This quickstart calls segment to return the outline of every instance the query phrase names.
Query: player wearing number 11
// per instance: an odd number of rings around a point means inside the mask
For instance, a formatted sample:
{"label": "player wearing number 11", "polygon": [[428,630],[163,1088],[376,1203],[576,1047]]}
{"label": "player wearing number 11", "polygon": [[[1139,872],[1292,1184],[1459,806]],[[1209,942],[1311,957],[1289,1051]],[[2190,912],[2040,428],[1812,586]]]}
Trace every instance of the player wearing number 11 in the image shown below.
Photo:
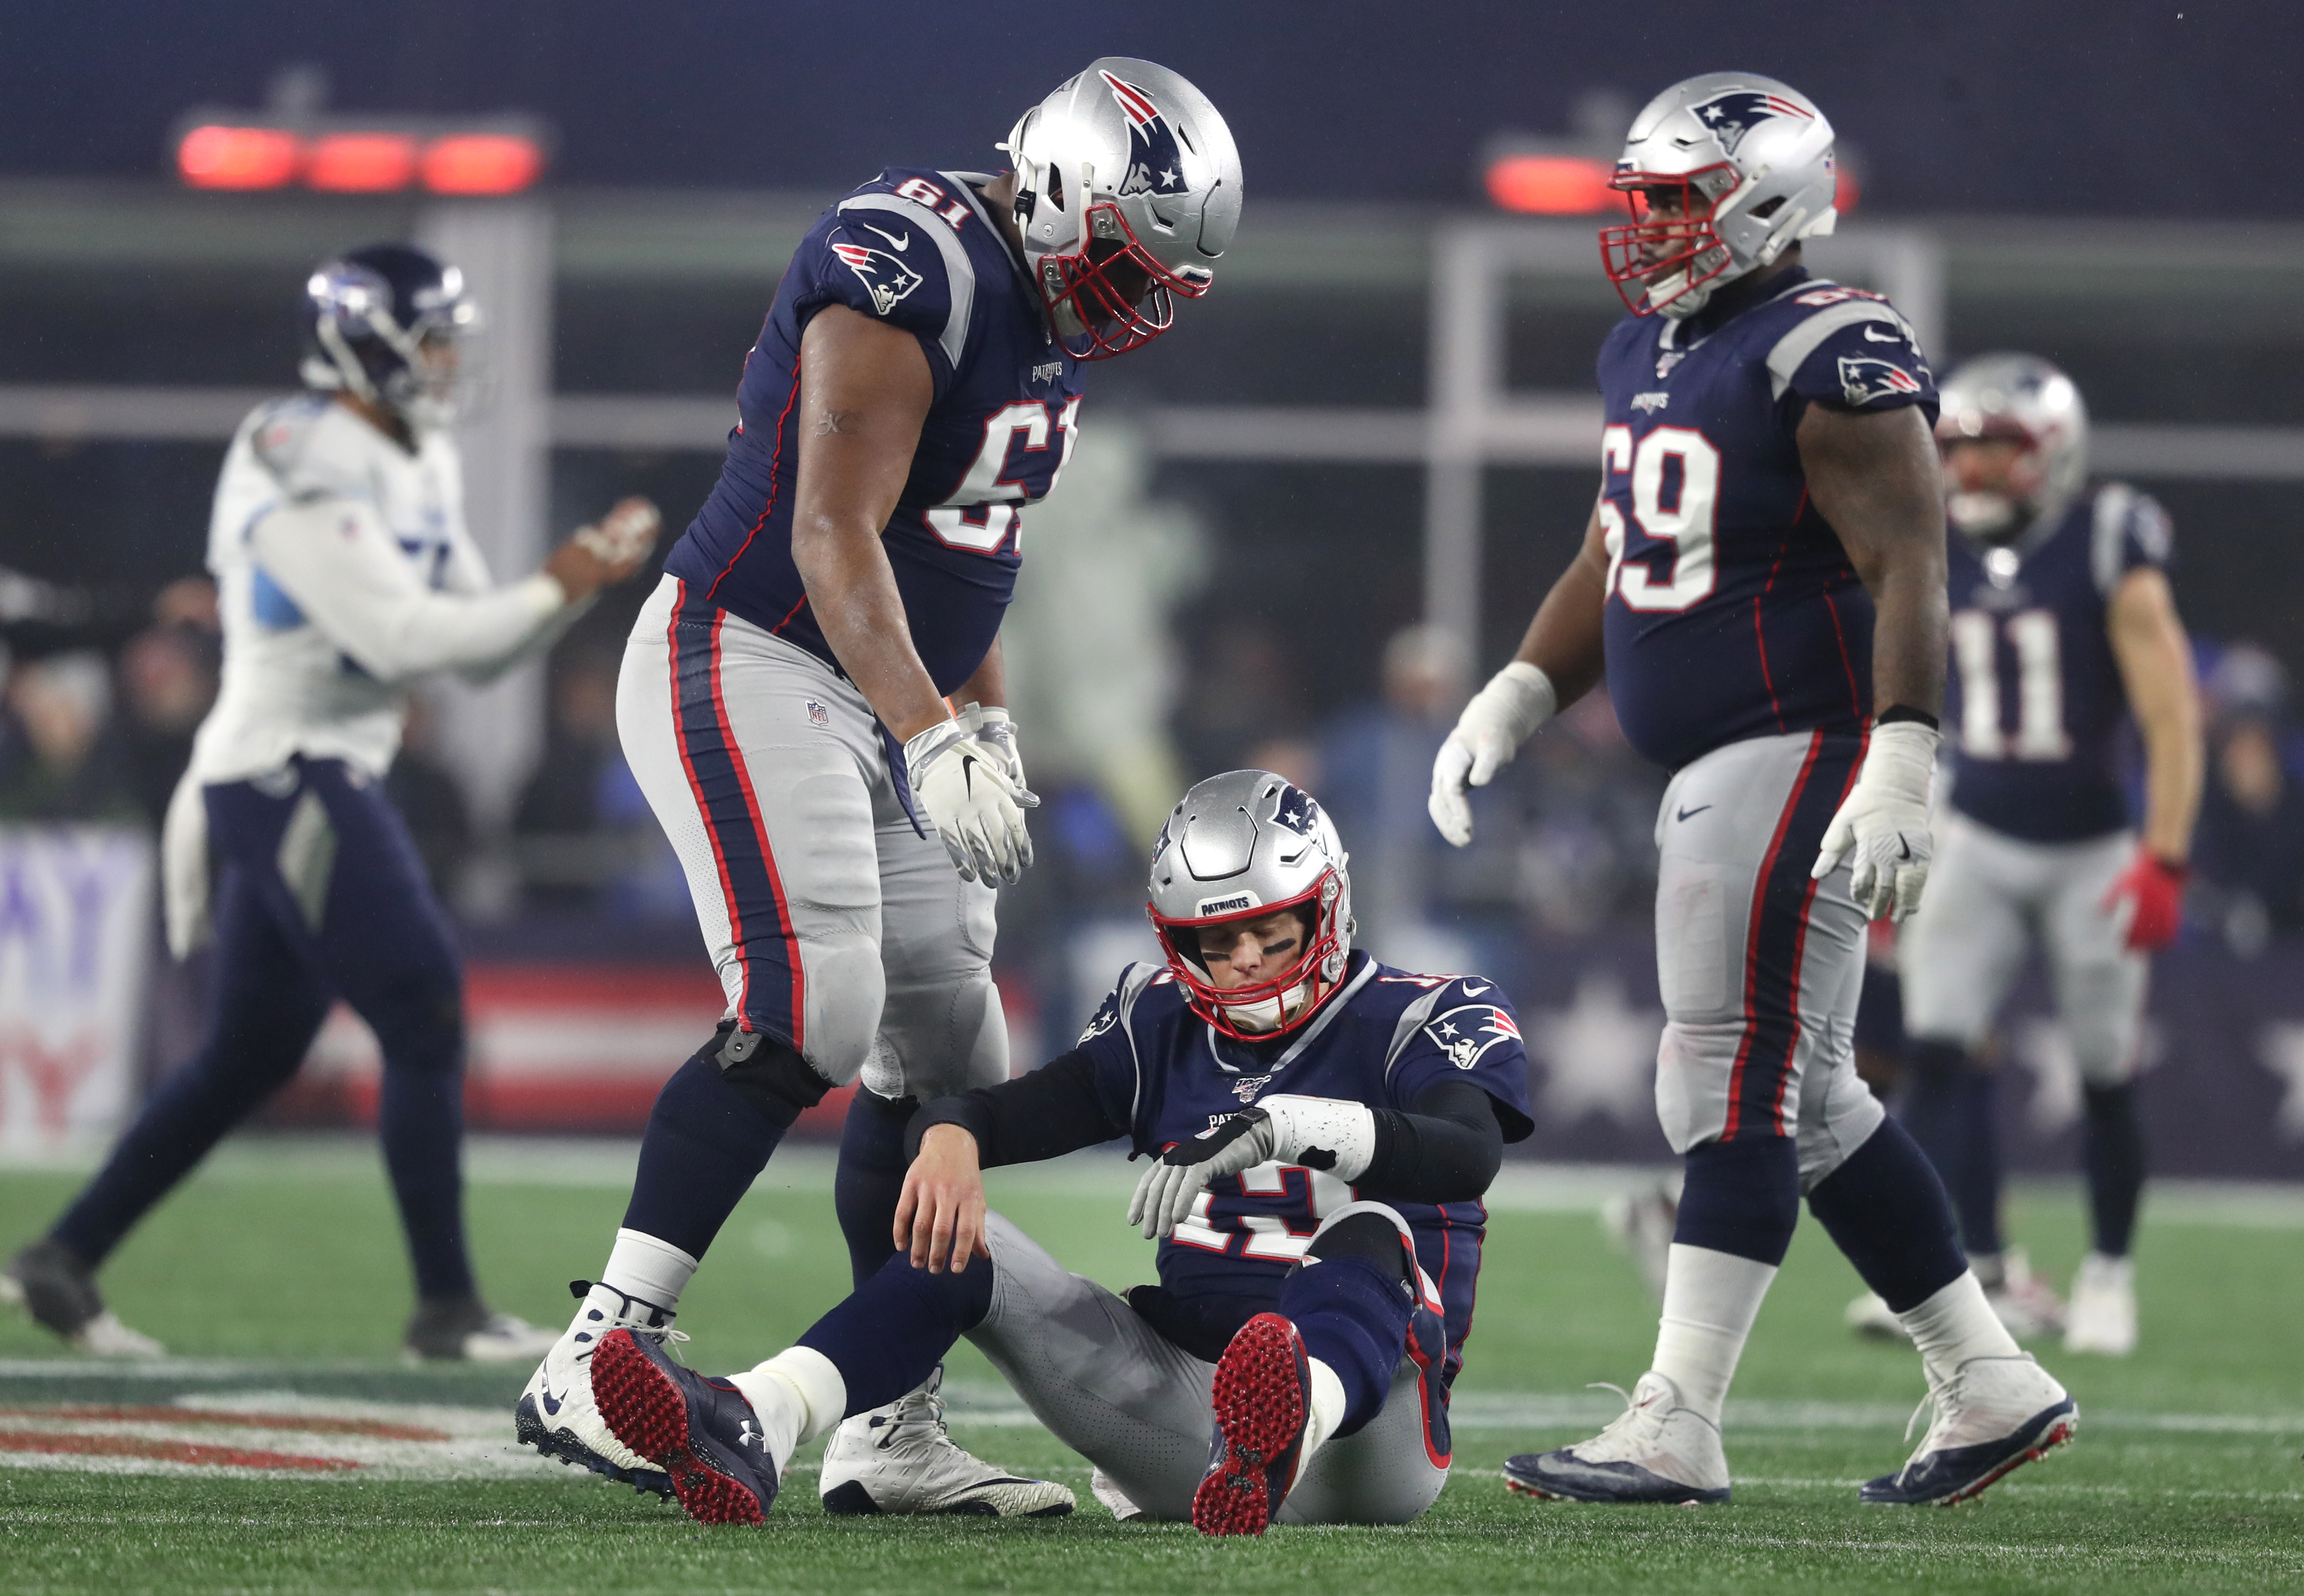
{"label": "player wearing number 11", "polygon": [[[902,1132],[917,1102],[1008,1077],[1007,1034],[991,975],[995,881],[1014,881],[1032,860],[1023,811],[1032,805],[1005,704],[998,628],[1021,564],[1018,508],[1050,493],[1074,439],[1085,362],[1132,350],[1168,330],[1177,301],[1207,293],[1241,215],[1242,172],[1224,119],[1189,81],[1151,62],[1105,57],[1026,111],[1003,144],[1012,170],[998,174],[890,167],[826,211],[797,248],[744,369],[724,470],[631,633],[618,686],[618,729],[630,766],[682,861],[729,1005],[719,1030],[670,1078],[653,1108],[625,1220],[596,1286],[515,1407],[521,1439],[562,1459],[665,1491],[671,1483],[601,1427],[584,1371],[601,1337],[619,1326],[662,1338],[698,1261],[796,1117],[834,1087],[861,1082],[846,1120],[835,1201],[860,1281],[885,1262],[904,1167]],[[978,1465],[944,1436],[933,1379],[844,1430],[826,1451],[821,1481],[827,1498],[868,1512],[1038,1512],[1072,1505],[1069,1490]]]}
{"label": "player wearing number 11", "polygon": [[1731,1483],[1718,1422],[1742,1346],[1791,1240],[1801,1197],[1920,1349],[1937,1417],[1907,1466],[1863,1487],[1864,1501],[1957,1501],[2071,1434],[2074,1405],[2003,1329],[1956,1244],[1945,1192],[1920,1150],[1854,1074],[1851,1044],[1867,917],[1910,915],[1926,886],[1931,848],[1927,804],[1946,653],[1945,550],[1932,375],[1904,318],[1880,295],[1810,276],[1800,241],[1831,231],[1836,215],[1833,132],[1818,108],[1784,83],[1723,72],[1675,84],[1636,118],[1614,177],[1632,219],[1601,234],[1605,267],[1631,310],[1601,349],[1603,480],[1581,551],[1543,601],[1513,661],[1468,707],[1434,768],[1432,814],[1452,842],[1470,840],[1465,783],[1482,784],[1546,717],[1605,679],[1633,745],[1674,771],[1658,817],[1657,964],[1667,1023],[1659,1044],[1656,1095],[1664,1133],[1687,1162],[1654,1358],[1626,1413],[1593,1440],[1508,1464],[1512,1486],[1534,1496],[1612,1502],[1725,1502]]}

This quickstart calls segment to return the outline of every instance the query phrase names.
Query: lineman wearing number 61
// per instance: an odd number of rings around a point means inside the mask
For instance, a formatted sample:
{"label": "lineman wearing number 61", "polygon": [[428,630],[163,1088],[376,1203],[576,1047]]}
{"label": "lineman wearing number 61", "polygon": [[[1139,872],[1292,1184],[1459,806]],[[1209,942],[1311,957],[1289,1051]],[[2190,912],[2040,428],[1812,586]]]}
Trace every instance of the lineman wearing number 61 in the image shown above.
{"label": "lineman wearing number 61", "polygon": [[[607,1432],[591,1402],[588,1359],[614,1329],[663,1339],[698,1261],[792,1122],[834,1087],[859,1082],[842,1148],[835,1202],[860,1283],[885,1263],[905,1166],[902,1134],[917,1102],[1008,1077],[1007,1035],[990,972],[995,881],[1014,881],[1032,859],[1022,811],[1032,805],[1006,711],[997,629],[1021,566],[1017,508],[1050,492],[1073,437],[1085,362],[1138,347],[1167,329],[1177,301],[1204,295],[1238,224],[1242,174],[1225,121],[1190,82],[1151,62],[1105,57],[1063,84],[1014,123],[1002,174],[892,166],[825,212],[797,249],[745,369],[724,471],[631,632],[618,686],[618,728],[630,764],[681,858],[729,1004],[720,1028],[668,1081],[651,1112],[631,1203],[597,1282],[515,1406],[520,1439],[555,1457],[669,1494],[670,1480]],[[834,1511],[1032,1513],[1069,1510],[1071,1491],[983,1465],[949,1441],[935,1378],[843,1428],[826,1450],[820,1487]]]}
{"label": "lineman wearing number 61", "polygon": [[1933,437],[1935,382],[1906,321],[1881,295],[1810,276],[1800,241],[1831,231],[1836,215],[1833,132],[1817,106],[1784,84],[1749,73],[1690,78],[1659,95],[1635,120],[1614,177],[1632,219],[1602,233],[1604,260],[1631,311],[1600,352],[1604,477],[1581,551],[1541,604],[1513,661],[1472,700],[1435,765],[1431,813],[1453,843],[1470,840],[1465,785],[1482,784],[1554,712],[1605,679],[1629,740],[1674,773],[1658,818],[1657,963],[1667,1023],[1659,1045],[1656,1097],[1665,1133],[1687,1162],[1656,1352],[1628,1412],[1591,1441],[1509,1463],[1508,1482],[1531,1496],[1611,1502],[1724,1502],[1731,1484],[1718,1427],[1724,1399],[1751,1323],[1790,1243],[1800,1197],[1919,1344],[1937,1417],[1906,1467],[1862,1488],[1870,1503],[1957,1501],[2070,1436],[2077,1413],[2066,1392],[2009,1338],[1959,1250],[1944,1187],[1918,1147],[1854,1074],[1851,1043],[1867,916],[1907,917],[1919,902],[1930,860],[1928,800],[1946,653],[1944,514]]}

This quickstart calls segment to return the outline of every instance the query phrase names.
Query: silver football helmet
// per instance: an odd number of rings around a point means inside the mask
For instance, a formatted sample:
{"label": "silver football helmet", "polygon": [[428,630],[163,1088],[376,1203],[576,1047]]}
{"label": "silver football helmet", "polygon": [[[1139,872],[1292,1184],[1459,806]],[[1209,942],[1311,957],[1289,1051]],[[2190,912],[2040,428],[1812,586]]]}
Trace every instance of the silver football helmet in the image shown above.
{"label": "silver football helmet", "polygon": [[1200,298],[1214,282],[1211,264],[1231,246],[1244,195],[1240,159],[1225,121],[1203,94],[1181,75],[1148,61],[1104,56],[1022,115],[1003,145],[1016,173],[1015,222],[1055,329],[1078,359],[1103,359],[1139,347],[1173,325],[1174,298]]}
{"label": "silver football helmet", "polygon": [[1721,72],[1686,79],[1656,97],[1635,118],[1611,183],[1628,195],[1634,220],[1600,233],[1605,270],[1632,312],[1682,318],[1700,310],[1717,288],[1773,261],[1798,240],[1830,233],[1837,222],[1834,134],[1815,103],[1778,81],[1751,73]]}
{"label": "silver football helmet", "polygon": [[[1332,821],[1313,797],[1279,775],[1261,770],[1237,770],[1204,780],[1190,789],[1170,816],[1153,848],[1148,912],[1164,944],[1170,969],[1195,1014],[1224,1034],[1247,1039],[1269,1036],[1301,1025],[1338,988],[1347,969],[1354,929],[1346,854]],[[1299,954],[1278,976],[1250,986],[1218,989],[1200,951],[1199,933],[1203,928],[1259,919],[1282,909],[1304,913],[1308,930]]]}
{"label": "silver football helmet", "polygon": [[[2088,417],[2083,399],[2071,378],[2047,361],[2029,354],[2003,352],[1978,356],[1959,365],[1940,386],[1939,447],[1946,456],[1947,513],[1955,527],[1971,539],[1989,543],[2007,542],[2046,517],[2060,515],[2079,493],[2087,477]],[[1961,440],[2008,439],[2020,446],[2003,491],[1963,490],[1951,466],[1950,453]]]}

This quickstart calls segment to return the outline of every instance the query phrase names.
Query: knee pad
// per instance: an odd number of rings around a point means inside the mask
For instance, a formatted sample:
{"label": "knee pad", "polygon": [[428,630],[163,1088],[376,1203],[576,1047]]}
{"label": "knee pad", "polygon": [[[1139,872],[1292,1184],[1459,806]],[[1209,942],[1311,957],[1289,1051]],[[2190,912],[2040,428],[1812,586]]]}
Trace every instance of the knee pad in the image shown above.
{"label": "knee pad", "polygon": [[717,1067],[724,1082],[772,1122],[787,1130],[801,1114],[819,1102],[833,1085],[785,1040],[762,1032],[742,1031],[733,1021],[724,1022],[705,1050]]}
{"label": "knee pad", "polygon": [[807,981],[803,1043],[808,1061],[833,1085],[848,1085],[856,1080],[870,1057],[882,1023],[885,986],[877,943],[860,932],[840,934],[804,945],[802,952]]}
{"label": "knee pad", "polygon": [[1307,1261],[1360,1258],[1380,1269],[1392,1270],[1405,1288],[1415,1286],[1415,1264],[1411,1244],[1401,1227],[1398,1217],[1379,1204],[1356,1202],[1322,1225],[1308,1248]]}
{"label": "knee pad", "polygon": [[884,1004],[878,1046],[868,1067],[871,1084],[885,1095],[913,1094],[925,1100],[1005,1081],[1010,1072],[1008,1037],[999,993],[987,967],[980,964],[949,980],[930,982],[891,981]]}
{"label": "knee pad", "polygon": [[1729,1086],[1744,1028],[1741,1023],[1709,1023],[1673,1021],[1665,1025],[1658,1041],[1655,1096],[1660,1127],[1674,1153],[1683,1155],[1722,1134],[1726,1120]]}

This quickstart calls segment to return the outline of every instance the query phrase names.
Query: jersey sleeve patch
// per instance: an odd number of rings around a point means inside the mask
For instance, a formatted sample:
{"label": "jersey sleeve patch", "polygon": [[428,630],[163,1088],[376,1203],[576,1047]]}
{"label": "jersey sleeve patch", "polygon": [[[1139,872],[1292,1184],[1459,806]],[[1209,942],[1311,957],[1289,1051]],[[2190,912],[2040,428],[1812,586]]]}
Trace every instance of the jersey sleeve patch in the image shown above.
{"label": "jersey sleeve patch", "polygon": [[1767,356],[1774,396],[1781,400],[1788,392],[1834,410],[1879,412],[1918,403],[1934,409],[1937,399],[1933,374],[1908,324],[1888,301],[1865,292],[1834,285],[1795,296],[1793,302],[1812,311],[1781,337]]}
{"label": "jersey sleeve patch", "polygon": [[2098,491],[2092,526],[2091,570],[2099,591],[2108,598],[2128,572],[2143,567],[2165,569],[2173,558],[2173,522],[2164,509],[2152,497],[2122,483],[2111,483]]}
{"label": "jersey sleeve patch", "polygon": [[1492,982],[1465,977],[1432,997],[1430,1009],[1398,1054],[1390,1074],[1391,1096],[1395,1107],[1410,1111],[1421,1094],[1442,1079],[1469,1079],[1495,1099],[1505,1141],[1519,1142],[1533,1133],[1534,1125],[1528,1085],[1528,1065],[1520,1028],[1512,1006]]}
{"label": "jersey sleeve patch", "polygon": [[[963,352],[976,292],[975,270],[947,207],[941,212],[903,192],[865,191],[842,201],[824,235],[825,253],[817,272],[823,297],[913,333],[925,345],[941,353],[946,370],[957,369]],[[907,183],[942,197],[944,191],[919,179]],[[956,212],[973,220],[973,212],[961,205]]]}

